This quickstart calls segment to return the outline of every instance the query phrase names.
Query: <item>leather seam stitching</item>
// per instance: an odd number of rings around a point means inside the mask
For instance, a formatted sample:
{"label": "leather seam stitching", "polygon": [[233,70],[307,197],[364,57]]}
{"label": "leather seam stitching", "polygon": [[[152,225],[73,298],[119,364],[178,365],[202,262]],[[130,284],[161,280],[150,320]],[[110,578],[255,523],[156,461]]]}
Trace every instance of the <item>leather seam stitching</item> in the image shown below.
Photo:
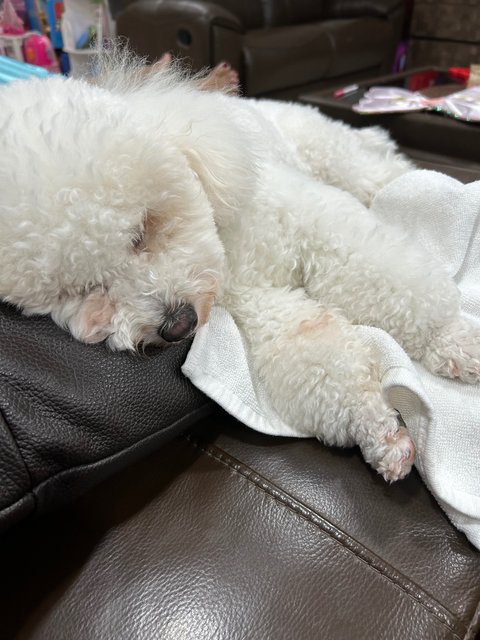
{"label": "leather seam stitching", "polygon": [[[407,578],[405,576],[403,584],[399,579],[402,575],[390,566],[390,570],[397,575],[388,575],[389,567],[367,548],[322,516],[268,481],[250,468],[216,447],[210,445],[206,447],[194,441],[190,436],[186,436],[191,444],[221,464],[243,477],[252,485],[273,499],[277,504],[281,505],[304,520],[320,529],[335,541],[378,574],[400,589],[409,597],[435,617],[460,640],[459,627],[462,626],[462,635],[466,630],[465,625],[449,611],[441,605],[433,601],[433,597]],[[415,588],[421,590],[421,594],[416,592]]]}

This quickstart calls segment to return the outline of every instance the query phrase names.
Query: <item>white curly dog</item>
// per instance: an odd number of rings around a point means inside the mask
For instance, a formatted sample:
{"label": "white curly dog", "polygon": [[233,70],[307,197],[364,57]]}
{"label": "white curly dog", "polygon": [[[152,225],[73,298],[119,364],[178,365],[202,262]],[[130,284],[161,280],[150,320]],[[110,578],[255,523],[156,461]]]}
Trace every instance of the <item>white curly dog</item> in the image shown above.
{"label": "white curly dog", "polygon": [[299,429],[315,427],[318,437],[330,445],[359,445],[366,460],[390,482],[408,474],[414,458],[413,442],[382,394],[374,355],[358,336],[356,324],[378,326],[393,336],[408,354],[434,373],[476,384],[480,377],[480,336],[459,314],[459,292],[436,259],[394,228],[380,224],[367,207],[380,187],[411,168],[384,133],[376,129],[353,130],[305,106],[248,100],[199,90],[199,81],[185,79],[165,66],[145,75],[140,62],[123,57],[99,74],[98,84],[58,77],[18,81],[0,89],[1,152],[0,159],[0,297],[30,314],[48,314],[80,340],[89,343],[106,340],[111,349],[135,349],[141,344],[165,344],[182,340],[207,321],[213,302],[226,306],[248,340],[253,362],[281,419]]}

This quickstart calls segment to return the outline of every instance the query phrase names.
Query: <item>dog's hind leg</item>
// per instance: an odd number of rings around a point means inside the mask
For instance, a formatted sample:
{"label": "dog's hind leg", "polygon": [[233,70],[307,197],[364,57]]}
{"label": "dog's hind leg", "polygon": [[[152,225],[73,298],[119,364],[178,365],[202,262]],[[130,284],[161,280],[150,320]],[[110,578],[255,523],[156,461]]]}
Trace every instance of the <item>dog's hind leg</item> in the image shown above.
{"label": "dog's hind leg", "polygon": [[394,142],[385,131],[377,127],[355,129],[341,122],[330,119],[313,107],[266,101],[259,101],[256,106],[276,127],[282,137],[294,149],[310,174],[323,182],[350,192],[364,204],[369,206],[375,195],[381,188],[397,177],[416,167],[399,152]]}
{"label": "dog's hind leg", "polygon": [[341,315],[323,308],[300,289],[246,289],[243,293],[228,297],[227,304],[248,340],[256,373],[263,382],[275,410],[283,421],[306,435],[317,437],[327,444],[341,446],[359,445],[366,460],[389,482],[404,477],[410,470],[414,456],[414,446],[405,429],[399,425],[394,409],[389,406],[383,396],[376,366],[370,348],[360,340],[354,327]]}
{"label": "dog's hind leg", "polygon": [[[373,231],[352,249],[343,235],[344,244],[335,252],[315,252],[315,238],[310,225],[309,230],[312,247],[304,285],[310,296],[329,306],[339,307],[352,323],[379,327],[392,336],[412,359],[420,362],[432,373],[474,384],[480,382],[480,326],[461,315],[459,290],[453,280],[438,261],[414,245],[412,241],[397,236],[394,230],[382,228]],[[358,238],[362,238],[361,230],[357,228]]]}
{"label": "dog's hind leg", "polygon": [[[457,286],[441,262],[396,228],[380,224],[369,210],[364,210],[360,215],[355,212],[363,207],[347,194],[325,187],[318,187],[316,200],[320,205],[320,215],[309,215],[307,208],[300,217],[301,257],[303,268],[303,285],[309,296],[326,306],[338,308],[352,323],[377,327],[387,332],[399,343],[412,359],[422,362],[433,373],[472,382],[480,381],[480,328],[460,315],[460,294]],[[325,193],[329,193],[329,198],[321,198]]]}
{"label": "dog's hind leg", "polygon": [[455,378],[468,383],[475,384],[480,382],[480,327],[471,322],[467,317],[457,316],[452,322],[438,330],[426,346],[421,361],[424,366],[433,373],[444,377]]}
{"label": "dog's hind leg", "polygon": [[[304,286],[310,296],[325,305],[338,308],[354,323],[378,327],[386,331],[398,342],[411,358],[420,362],[432,373],[474,384],[480,382],[480,327],[461,315],[459,290],[454,281],[437,260],[395,229],[376,224],[368,228],[371,212],[366,211],[362,216],[349,217],[333,212],[344,234],[325,233],[323,228],[316,234],[316,220],[304,219],[303,241]],[[323,218],[319,223],[322,227],[329,212],[325,207],[322,212]]]}

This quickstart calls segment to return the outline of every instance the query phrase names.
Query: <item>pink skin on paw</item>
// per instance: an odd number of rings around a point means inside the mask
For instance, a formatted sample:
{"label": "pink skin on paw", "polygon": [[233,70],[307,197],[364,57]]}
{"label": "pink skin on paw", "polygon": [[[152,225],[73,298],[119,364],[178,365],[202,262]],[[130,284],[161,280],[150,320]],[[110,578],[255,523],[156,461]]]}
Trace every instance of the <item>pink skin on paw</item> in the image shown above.
{"label": "pink skin on paw", "polygon": [[404,478],[410,471],[415,458],[415,447],[405,427],[400,427],[398,431],[390,436],[386,439],[391,447],[378,466],[377,470],[387,481],[392,482]]}

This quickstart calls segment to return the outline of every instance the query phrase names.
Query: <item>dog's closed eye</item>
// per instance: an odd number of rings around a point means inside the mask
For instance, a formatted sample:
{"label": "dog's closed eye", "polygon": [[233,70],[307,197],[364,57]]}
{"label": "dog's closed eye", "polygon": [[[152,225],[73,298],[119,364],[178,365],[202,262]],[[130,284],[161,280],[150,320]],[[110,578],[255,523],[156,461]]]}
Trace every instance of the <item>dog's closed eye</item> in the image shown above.
{"label": "dog's closed eye", "polygon": [[132,246],[135,252],[139,253],[146,250],[146,246],[145,233],[143,228],[139,227],[133,231],[132,236]]}
{"label": "dog's closed eye", "polygon": [[132,230],[132,246],[135,252],[139,253],[147,251],[151,252],[152,251],[158,250],[159,238],[159,234],[160,230],[164,231],[164,222],[158,212],[147,210],[144,216],[143,223]]}

